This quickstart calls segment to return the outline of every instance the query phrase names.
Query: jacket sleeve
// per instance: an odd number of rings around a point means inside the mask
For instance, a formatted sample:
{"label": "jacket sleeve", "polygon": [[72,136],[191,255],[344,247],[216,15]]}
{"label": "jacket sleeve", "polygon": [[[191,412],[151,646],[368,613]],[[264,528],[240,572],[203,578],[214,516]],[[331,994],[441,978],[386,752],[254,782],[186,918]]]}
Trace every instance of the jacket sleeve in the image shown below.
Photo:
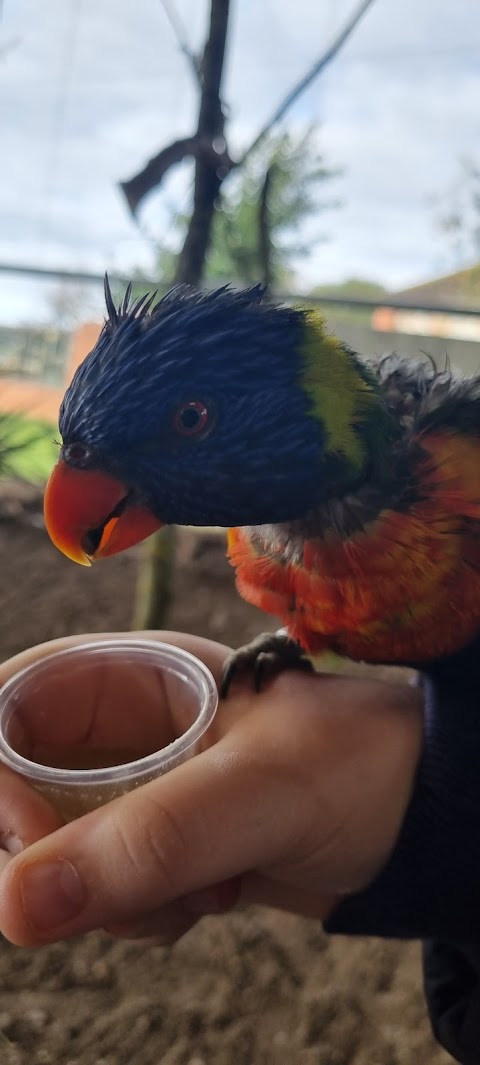
{"label": "jacket sleeve", "polygon": [[325,924],[330,933],[359,934],[402,938],[439,939],[464,943],[480,942],[480,679],[480,647],[477,643],[473,657],[459,656],[423,675],[425,699],[423,748],[412,796],[395,848],[386,865],[371,885],[362,892],[344,899]]}
{"label": "jacket sleeve", "polygon": [[438,940],[423,943],[424,985],[430,1019],[434,1035],[438,1041],[450,1054],[464,1065],[479,1065],[480,1059],[480,945],[457,945]]}
{"label": "jacket sleeve", "polygon": [[440,1044],[463,1065],[480,1065],[480,642],[444,664],[428,668],[423,675],[425,702],[423,750],[411,800],[394,852],[376,880],[363,892],[343,900],[324,926],[329,932],[423,939],[424,988],[433,1031]]}

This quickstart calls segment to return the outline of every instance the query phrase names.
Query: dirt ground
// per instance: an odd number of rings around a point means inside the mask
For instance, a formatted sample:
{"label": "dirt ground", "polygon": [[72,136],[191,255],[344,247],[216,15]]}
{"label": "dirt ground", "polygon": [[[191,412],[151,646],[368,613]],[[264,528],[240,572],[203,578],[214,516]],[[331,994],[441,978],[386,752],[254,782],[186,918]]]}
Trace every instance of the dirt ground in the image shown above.
{"label": "dirt ground", "polygon": [[[418,946],[371,940],[328,939],[316,923],[272,911],[252,909],[219,918],[207,918],[172,949],[115,942],[102,933],[33,951],[0,942],[0,1065],[221,1065],[445,1065],[452,1060],[437,1048],[430,1034],[422,994]],[[138,564],[138,551],[85,571],[62,558],[47,541],[35,500],[20,499],[9,490],[0,494],[0,652],[3,659],[31,644],[63,634],[129,628]],[[261,615],[238,599],[220,540],[186,532],[181,537],[175,599],[168,626],[239,644],[266,626]]]}

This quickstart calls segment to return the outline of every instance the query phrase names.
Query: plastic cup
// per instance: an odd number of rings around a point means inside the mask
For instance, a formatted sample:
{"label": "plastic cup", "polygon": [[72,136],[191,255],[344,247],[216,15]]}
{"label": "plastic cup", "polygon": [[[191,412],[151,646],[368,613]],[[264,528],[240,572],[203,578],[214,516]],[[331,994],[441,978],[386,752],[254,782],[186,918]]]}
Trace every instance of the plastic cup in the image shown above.
{"label": "plastic cup", "polygon": [[0,760],[42,792],[67,822],[171,770],[200,751],[204,735],[215,714],[219,697],[214,679],[205,665],[183,649],[146,639],[92,640],[44,657],[13,676],[0,691]]}

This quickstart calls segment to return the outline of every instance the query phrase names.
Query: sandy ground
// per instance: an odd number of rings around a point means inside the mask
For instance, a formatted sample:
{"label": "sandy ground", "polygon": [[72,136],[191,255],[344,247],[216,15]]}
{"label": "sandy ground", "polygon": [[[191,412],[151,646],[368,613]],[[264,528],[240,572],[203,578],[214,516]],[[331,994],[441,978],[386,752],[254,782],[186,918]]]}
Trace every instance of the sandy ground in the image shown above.
{"label": "sandy ground", "polygon": [[[452,1060],[434,1045],[426,1018],[417,945],[365,940],[328,939],[316,923],[272,911],[253,909],[202,922],[172,949],[118,943],[101,934],[31,951],[0,941],[0,1065],[238,1065],[445,1065]],[[34,499],[30,508],[6,491],[0,497],[0,648],[3,659],[33,643],[67,633],[129,628],[139,559],[135,552],[88,570],[74,566],[55,552],[44,533]],[[220,541],[184,532],[180,543],[175,600],[168,626],[239,644],[266,626],[264,618],[238,599]]]}

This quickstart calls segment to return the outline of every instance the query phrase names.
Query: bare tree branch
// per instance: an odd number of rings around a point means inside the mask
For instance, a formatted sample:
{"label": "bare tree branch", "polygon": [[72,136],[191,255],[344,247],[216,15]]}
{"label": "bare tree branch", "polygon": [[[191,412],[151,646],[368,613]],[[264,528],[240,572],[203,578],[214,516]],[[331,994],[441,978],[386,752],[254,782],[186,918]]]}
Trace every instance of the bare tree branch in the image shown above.
{"label": "bare tree branch", "polygon": [[[126,197],[128,206],[134,217],[142,199],[160,183],[169,168],[179,162],[188,155],[193,155],[201,167],[195,178],[196,196],[202,198],[210,182],[216,183],[218,192],[222,182],[231,171],[244,163],[249,156],[268,135],[302,93],[335,57],[346,42],[374,0],[363,0],[334,41],[316,62],[308,73],[291,90],[237,162],[231,161],[223,135],[224,119],[219,92],[224,56],[229,0],[212,0],[210,31],[201,66],[196,68],[203,88],[197,134],[192,137],[174,142],[149,161],[142,171],[119,186]],[[192,60],[192,54],[187,52],[187,56]],[[214,141],[220,142],[220,150]]]}
{"label": "bare tree branch", "polygon": [[129,208],[134,218],[139,204],[146,195],[160,184],[168,170],[173,166],[180,163],[186,156],[194,154],[196,138],[192,136],[175,141],[162,150],[147,163],[143,170],[130,179],[118,184],[125,196]]}
{"label": "bare tree branch", "polygon": [[259,204],[258,227],[259,249],[259,257],[262,274],[262,281],[266,286],[270,286],[272,273],[271,270],[271,244],[270,229],[269,206],[269,196],[274,165],[272,163],[267,169],[263,183],[261,193]]}
{"label": "bare tree branch", "polygon": [[226,151],[216,151],[215,147],[207,137],[202,138],[198,133],[191,137],[183,138],[172,143],[151,159],[139,173],[129,180],[119,183],[119,187],[122,191],[127,201],[128,206],[134,218],[140,203],[152,190],[160,185],[167,172],[171,167],[180,163],[188,156],[192,156],[196,159],[203,158],[207,164],[226,173],[232,168],[233,164]]}
{"label": "bare tree branch", "polygon": [[244,153],[238,164],[241,166],[250,155],[265,138],[276,124],[281,120],[292,105],[305,90],[335,57],[351,35],[365,13],[375,0],[363,0],[354,12],[347,23],[329,47],[315,63],[308,73],[291,89],[268,121]]}

